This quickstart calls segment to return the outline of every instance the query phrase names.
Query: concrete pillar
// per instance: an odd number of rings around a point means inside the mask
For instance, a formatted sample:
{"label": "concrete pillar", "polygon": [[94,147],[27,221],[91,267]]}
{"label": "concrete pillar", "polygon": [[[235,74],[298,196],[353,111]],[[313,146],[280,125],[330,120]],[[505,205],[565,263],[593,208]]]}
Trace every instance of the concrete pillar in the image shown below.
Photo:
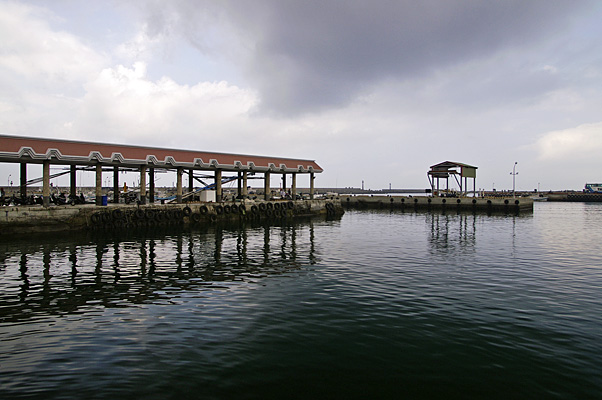
{"label": "concrete pillar", "polygon": [[182,181],[183,169],[182,167],[178,167],[176,171],[176,202],[179,204],[183,203],[182,202],[183,196],[183,188]]}
{"label": "concrete pillar", "polygon": [[119,201],[120,194],[119,179],[118,174],[119,170],[118,166],[114,166],[113,173],[113,187],[114,197],[113,202],[118,205]]}
{"label": "concrete pillar", "polygon": [[25,163],[21,163],[20,166],[20,196],[24,199],[27,195],[27,164]]}
{"label": "concrete pillar", "polygon": [[96,175],[95,195],[96,199],[95,203],[98,206],[102,205],[102,165],[98,164],[97,164],[95,169]]}
{"label": "concrete pillar", "polygon": [[270,196],[270,172],[266,172],[265,174],[264,185],[264,198],[265,200],[269,200]]}
{"label": "concrete pillar", "polygon": [[146,204],[146,177],[147,167],[145,166],[141,166],[140,169],[140,203],[142,204]]}
{"label": "concrete pillar", "polygon": [[43,207],[49,207],[50,201],[50,165],[49,161],[44,161],[43,164],[43,192],[42,190],[43,198]]}
{"label": "concrete pillar", "polygon": [[313,172],[311,172],[310,175],[310,199],[314,200],[314,183],[315,177]]}
{"label": "concrete pillar", "polygon": [[297,194],[296,187],[296,173],[292,173],[291,192],[291,196],[293,200],[296,200],[296,192]]}
{"label": "concrete pillar", "polygon": [[149,178],[149,194],[148,192],[149,203],[154,203],[155,199],[155,185],[154,168],[148,168]]}
{"label": "concrete pillar", "polygon": [[70,168],[70,194],[73,196],[77,196],[77,189],[76,172],[77,170],[76,165],[71,165]]}
{"label": "concrete pillar", "polygon": [[215,172],[215,180],[216,198],[216,202],[221,202],[222,200],[222,171],[218,169]]}
{"label": "concrete pillar", "polygon": [[237,188],[237,198],[240,198],[242,195],[242,172],[240,171],[238,171]]}
{"label": "concrete pillar", "polygon": [[243,171],[243,183],[242,194],[243,196],[247,196],[248,194],[248,173],[247,171]]}
{"label": "concrete pillar", "polygon": [[282,174],[282,189],[285,193],[286,191],[287,183],[286,178],[286,174]]}
{"label": "concrete pillar", "polygon": [[190,193],[194,191],[194,186],[193,171],[191,168],[188,172],[188,192]]}

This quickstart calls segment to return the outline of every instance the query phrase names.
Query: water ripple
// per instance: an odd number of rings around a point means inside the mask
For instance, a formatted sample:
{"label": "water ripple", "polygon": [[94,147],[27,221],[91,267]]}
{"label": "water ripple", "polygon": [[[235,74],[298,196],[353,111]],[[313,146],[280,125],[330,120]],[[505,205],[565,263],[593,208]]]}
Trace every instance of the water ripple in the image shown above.
{"label": "water ripple", "polygon": [[602,239],[602,208],[597,205],[545,203],[524,217],[393,212],[387,211],[350,211],[339,221],[313,221],[275,226],[219,227],[187,231],[134,233],[124,236],[59,237],[0,244],[0,397],[5,398],[362,398],[504,398],[513,397],[594,398],[602,389],[601,371],[602,333],[602,270],[597,245]]}

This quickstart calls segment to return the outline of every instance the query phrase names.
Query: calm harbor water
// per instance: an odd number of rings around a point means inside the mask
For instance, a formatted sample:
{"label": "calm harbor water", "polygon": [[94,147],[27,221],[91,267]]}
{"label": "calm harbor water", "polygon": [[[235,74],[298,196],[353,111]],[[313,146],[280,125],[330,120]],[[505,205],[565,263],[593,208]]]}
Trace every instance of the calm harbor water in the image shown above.
{"label": "calm harbor water", "polygon": [[0,399],[36,398],[55,399],[133,399],[206,398],[210,399],[409,398],[600,398],[602,387],[602,204],[568,203],[536,203],[534,212],[520,216],[389,212],[385,211],[348,211],[339,221],[314,220],[276,226],[214,227],[200,230],[147,232],[126,234],[41,237],[0,242]]}

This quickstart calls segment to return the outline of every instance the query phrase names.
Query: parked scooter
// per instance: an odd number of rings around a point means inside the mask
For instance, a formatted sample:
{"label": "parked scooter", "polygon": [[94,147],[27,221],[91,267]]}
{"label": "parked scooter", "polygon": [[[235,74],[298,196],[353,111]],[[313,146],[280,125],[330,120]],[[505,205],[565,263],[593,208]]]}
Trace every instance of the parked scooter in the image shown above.
{"label": "parked scooter", "polygon": [[79,193],[81,194],[79,196],[70,194],[67,202],[73,206],[77,204],[85,204],[86,202],[83,193]]}

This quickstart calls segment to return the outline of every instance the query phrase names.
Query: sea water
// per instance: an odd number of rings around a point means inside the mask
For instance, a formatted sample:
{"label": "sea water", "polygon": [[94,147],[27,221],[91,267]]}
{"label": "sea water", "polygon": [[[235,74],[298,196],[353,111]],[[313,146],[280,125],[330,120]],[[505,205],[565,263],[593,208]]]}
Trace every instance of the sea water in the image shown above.
{"label": "sea water", "polygon": [[534,212],[515,215],[404,213],[398,210],[348,211],[338,220],[313,219],[292,223],[260,224],[102,234],[44,236],[0,242],[0,398],[89,399],[201,399],[544,398],[599,398],[602,392],[602,204],[570,203],[536,203]]}

